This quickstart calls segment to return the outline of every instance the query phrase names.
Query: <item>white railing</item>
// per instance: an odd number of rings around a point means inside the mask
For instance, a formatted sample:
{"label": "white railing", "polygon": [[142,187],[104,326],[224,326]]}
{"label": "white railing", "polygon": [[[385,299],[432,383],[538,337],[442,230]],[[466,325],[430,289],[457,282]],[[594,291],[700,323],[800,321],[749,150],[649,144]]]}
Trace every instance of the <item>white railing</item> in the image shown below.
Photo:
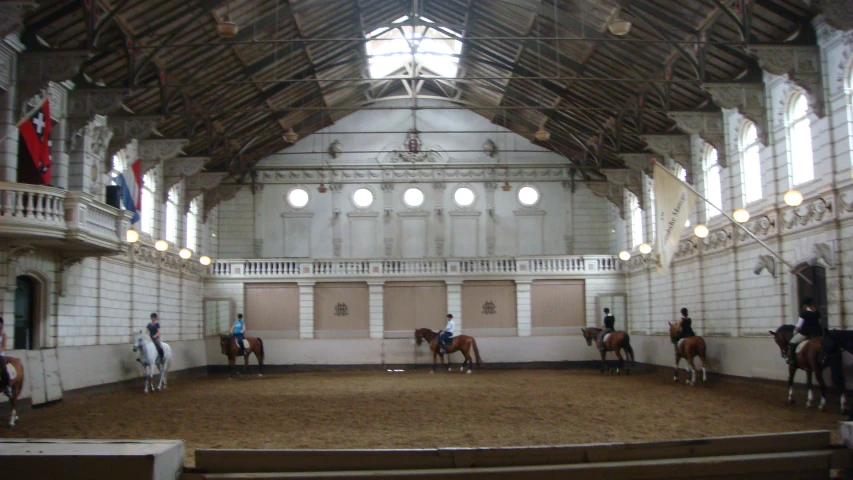
{"label": "white railing", "polygon": [[618,274],[623,272],[623,263],[616,256],[586,255],[570,256],[544,256],[460,259],[438,259],[432,258],[412,260],[367,259],[351,260],[304,259],[239,259],[217,260],[210,267],[209,276],[220,278],[269,278],[364,277],[431,277],[464,276],[585,275]]}
{"label": "white railing", "polygon": [[129,221],[127,213],[96,201],[92,195],[80,192],[68,192],[58,188],[18,183],[0,182],[0,231],[6,236],[20,235],[29,237],[56,238],[76,242],[84,250],[88,247],[92,247],[96,250],[118,250],[124,242],[124,237]]}

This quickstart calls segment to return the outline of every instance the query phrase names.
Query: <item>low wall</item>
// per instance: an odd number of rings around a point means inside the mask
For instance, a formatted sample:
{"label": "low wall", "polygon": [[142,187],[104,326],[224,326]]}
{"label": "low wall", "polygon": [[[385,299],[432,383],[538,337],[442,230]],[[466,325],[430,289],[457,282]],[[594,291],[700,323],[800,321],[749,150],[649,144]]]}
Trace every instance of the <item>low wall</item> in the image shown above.
{"label": "low wall", "polygon": [[[137,356],[129,343],[108,345],[65,347],[58,347],[56,351],[59,362],[60,378],[62,390],[67,391],[88,387],[114,383],[140,377],[141,369],[136,360]],[[170,371],[175,371],[198,367],[207,366],[207,358],[204,340],[188,341],[168,342],[173,352],[173,362]],[[7,352],[7,356],[19,358],[24,365],[25,374],[33,370],[28,368],[26,351],[14,350]],[[25,379],[24,388],[21,398],[29,398],[33,379],[30,374]],[[0,395],[0,401],[7,401],[5,396]]]}
{"label": "low wall", "polygon": [[[265,363],[271,365],[331,365],[432,364],[432,357],[425,343],[418,347],[412,339],[268,339],[263,339],[265,350]],[[476,339],[483,363],[505,363],[587,361],[600,358],[596,349],[587,345],[582,336],[506,337],[480,337]],[[206,341],[208,365],[227,365],[227,357],[221,353],[218,337],[208,337]],[[463,361],[462,354],[452,353],[451,359],[455,365]],[[250,365],[256,364],[253,356]],[[238,364],[242,364],[242,359],[238,359]]]}

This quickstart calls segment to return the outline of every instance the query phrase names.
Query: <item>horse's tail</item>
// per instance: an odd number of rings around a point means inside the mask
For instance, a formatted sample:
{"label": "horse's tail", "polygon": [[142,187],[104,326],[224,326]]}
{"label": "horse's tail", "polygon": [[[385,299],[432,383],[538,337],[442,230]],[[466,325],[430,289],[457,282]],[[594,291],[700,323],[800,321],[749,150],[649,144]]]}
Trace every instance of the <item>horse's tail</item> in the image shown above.
{"label": "horse's tail", "polygon": [[627,332],[624,334],[625,342],[623,347],[627,354],[630,359],[632,366],[635,366],[636,364],[634,357],[633,347],[630,344],[630,338]]}
{"label": "horse's tail", "polygon": [[471,341],[472,339],[472,345],[474,350],[476,362],[478,367],[481,366],[482,361],[480,355],[478,347],[475,339],[472,336]]}
{"label": "horse's tail", "polygon": [[259,346],[259,363],[263,365],[264,357],[264,346],[263,342],[261,338],[258,338]]}

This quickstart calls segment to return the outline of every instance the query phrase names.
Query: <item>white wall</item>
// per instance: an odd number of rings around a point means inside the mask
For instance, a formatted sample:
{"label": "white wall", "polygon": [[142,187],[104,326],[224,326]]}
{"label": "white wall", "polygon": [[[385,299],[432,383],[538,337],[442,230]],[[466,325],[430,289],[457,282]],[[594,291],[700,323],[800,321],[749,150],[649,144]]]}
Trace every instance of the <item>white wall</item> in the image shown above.
{"label": "white wall", "polygon": [[[853,284],[850,273],[853,226],[853,181],[851,177],[853,108],[848,83],[853,47],[845,43],[841,34],[828,28],[819,19],[816,23],[819,32],[826,103],[826,117],[810,116],[814,157],[815,180],[795,187],[805,195],[804,205],[795,210],[783,203],[784,192],[793,187],[789,173],[790,140],[786,123],[788,100],[799,88],[786,78],[764,74],[770,127],[769,144],[761,148],[763,199],[744,205],[741,164],[737,146],[743,117],[737,111],[724,111],[729,167],[722,170],[723,207],[726,212],[745,206],[752,215],[748,228],[793,265],[815,261],[814,245],[828,243],[837,255],[836,266],[826,269],[830,328],[852,328]],[[785,324],[795,323],[799,309],[795,276],[777,261],[775,278],[766,271],[757,276],[752,272],[758,257],[769,253],[719,215],[710,220],[711,236],[701,241],[689,231],[682,236],[682,246],[689,247],[676,257],[667,275],[658,275],[652,264],[636,254],[629,263],[628,281],[630,331],[635,334],[653,334],[637,340],[638,359],[666,365],[671,364],[671,347],[666,336],[666,322],[676,320],[681,307],[689,307],[697,334],[706,336],[715,371],[737,375],[767,378],[783,378],[785,370],[775,344],[767,332]],[[693,171],[701,173],[701,139],[693,135]],[[704,220],[708,215],[701,201],[693,218]],[[698,173],[694,177],[700,190],[705,188],[703,176]],[[770,221],[763,225],[755,221],[764,216]]]}

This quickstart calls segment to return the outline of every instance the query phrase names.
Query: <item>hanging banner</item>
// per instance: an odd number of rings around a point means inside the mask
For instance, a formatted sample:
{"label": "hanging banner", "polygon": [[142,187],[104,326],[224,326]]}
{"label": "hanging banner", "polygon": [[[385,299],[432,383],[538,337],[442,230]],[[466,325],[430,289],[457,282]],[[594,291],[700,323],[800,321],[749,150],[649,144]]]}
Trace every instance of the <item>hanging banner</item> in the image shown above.
{"label": "hanging banner", "polygon": [[697,199],[697,195],[684,183],[658,162],[654,162],[653,185],[655,197],[656,227],[655,252],[657,256],[659,274],[666,274],[671,261],[678,249],[679,243],[686,223]]}

